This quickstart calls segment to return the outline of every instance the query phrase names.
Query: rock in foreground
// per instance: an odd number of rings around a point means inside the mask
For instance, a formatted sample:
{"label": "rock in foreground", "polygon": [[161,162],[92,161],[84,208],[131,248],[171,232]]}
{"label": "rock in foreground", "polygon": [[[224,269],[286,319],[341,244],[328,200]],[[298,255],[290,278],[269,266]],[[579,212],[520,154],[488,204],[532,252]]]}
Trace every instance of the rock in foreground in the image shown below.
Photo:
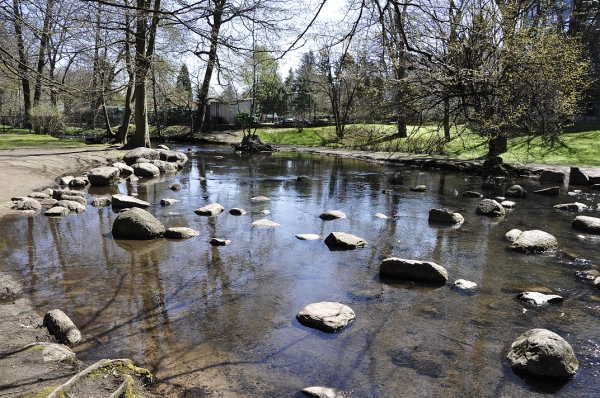
{"label": "rock in foreground", "polygon": [[342,232],[333,232],[325,238],[325,243],[330,247],[342,249],[354,249],[368,245],[367,242],[363,239],[354,235]]}
{"label": "rock in foreground", "polygon": [[558,246],[556,238],[552,235],[543,231],[537,230],[533,230],[529,231],[525,231],[518,235],[516,239],[510,247],[514,251],[529,254],[542,253],[556,250]]}
{"label": "rock in foreground", "polygon": [[193,211],[197,214],[204,216],[215,216],[223,212],[224,211],[224,207],[218,203],[213,203],[200,208],[199,208]]}
{"label": "rock in foreground", "polygon": [[45,314],[43,321],[43,326],[47,327],[50,334],[55,336],[56,339],[60,342],[72,346],[78,344],[81,340],[81,333],[68,316],[62,311],[58,309],[54,309]]}
{"label": "rock in foreground", "polygon": [[338,331],[344,327],[350,322],[355,319],[355,313],[351,308],[338,302],[321,302],[309,304],[305,307],[296,315],[299,322],[306,326],[315,328],[327,332],[334,332]]}
{"label": "rock in foreground", "polygon": [[105,166],[107,167],[100,167],[90,170],[87,176],[90,185],[97,186],[103,186],[116,184],[119,182],[120,174],[120,170],[115,167]]}
{"label": "rock in foreground", "polygon": [[115,220],[112,229],[112,235],[132,239],[138,239],[142,240],[147,239],[152,239],[160,237],[165,233],[165,226],[150,213],[140,208],[135,207],[122,212]]}
{"label": "rock in foreground", "polygon": [[319,217],[320,218],[324,220],[333,220],[337,219],[346,218],[346,214],[339,210],[329,210],[320,214]]}
{"label": "rock in foreground", "polygon": [[596,233],[600,233],[600,218],[593,217],[587,216],[577,216],[572,223],[572,228],[589,232]]}
{"label": "rock in foreground", "polygon": [[391,257],[383,260],[380,265],[380,276],[394,277],[404,279],[428,281],[438,283],[446,283],[448,279],[448,274],[445,268],[435,263],[431,262],[415,260],[403,259]]}
{"label": "rock in foreground", "polygon": [[431,209],[429,212],[429,221],[436,221],[440,222],[453,223],[457,224],[464,223],[464,217],[459,213],[453,212],[449,210],[443,209]]}
{"label": "rock in foreground", "polygon": [[500,217],[506,215],[505,209],[497,201],[490,199],[483,199],[478,205],[476,209],[476,213],[492,217]]}
{"label": "rock in foreground", "polygon": [[531,305],[540,306],[548,304],[554,304],[563,302],[563,297],[557,295],[551,294],[546,294],[538,292],[522,292],[517,295],[518,299]]}
{"label": "rock in foreground", "polygon": [[532,329],[519,336],[516,341],[512,343],[510,351],[507,358],[514,369],[523,370],[538,375],[564,378],[573,376],[577,372],[579,364],[577,359],[570,344],[557,334],[545,329]]}

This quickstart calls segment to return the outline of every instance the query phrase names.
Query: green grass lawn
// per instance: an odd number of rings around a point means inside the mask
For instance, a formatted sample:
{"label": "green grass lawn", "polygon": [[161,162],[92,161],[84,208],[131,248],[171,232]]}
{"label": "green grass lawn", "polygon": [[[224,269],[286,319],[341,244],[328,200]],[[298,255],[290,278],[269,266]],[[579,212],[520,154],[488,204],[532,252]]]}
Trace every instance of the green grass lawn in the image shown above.
{"label": "green grass lawn", "polygon": [[[436,126],[408,127],[408,138],[387,139],[395,133],[393,125],[349,125],[342,140],[336,139],[334,126],[312,128],[266,129],[256,131],[266,143],[293,145],[347,147],[376,152],[387,152],[443,156],[464,159],[484,159],[488,151],[486,139],[464,128],[453,128],[451,132],[451,142],[445,142],[442,131]],[[596,123],[582,122],[569,127],[564,132],[559,142],[545,143],[538,137],[533,138],[525,136],[515,137],[508,141],[508,152],[502,155],[503,159],[508,162],[540,163],[551,164],[600,166],[600,124]]]}
{"label": "green grass lawn", "polygon": [[37,134],[31,133],[27,130],[13,130],[9,133],[2,133],[0,129],[0,149],[28,147],[64,148],[67,147],[85,147],[86,144],[77,140],[71,139],[61,139],[55,138],[49,135]]}

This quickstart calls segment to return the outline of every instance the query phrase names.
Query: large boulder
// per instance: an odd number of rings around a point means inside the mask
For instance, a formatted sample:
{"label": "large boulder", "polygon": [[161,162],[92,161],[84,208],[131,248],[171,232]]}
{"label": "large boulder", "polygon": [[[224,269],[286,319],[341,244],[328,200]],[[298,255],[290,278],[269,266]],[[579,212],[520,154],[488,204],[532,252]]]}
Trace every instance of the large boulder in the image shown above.
{"label": "large boulder", "polygon": [[507,358],[514,369],[523,370],[538,375],[563,378],[574,376],[578,369],[579,363],[570,344],[557,334],[545,329],[533,329],[524,333],[513,342]]}
{"label": "large boulder", "polygon": [[526,197],[527,191],[519,185],[513,185],[507,189],[505,196],[510,197],[517,197],[522,198]]}
{"label": "large boulder", "polygon": [[13,204],[12,209],[22,211],[26,211],[35,212],[39,211],[43,208],[42,207],[41,203],[37,200],[32,198],[24,197],[17,201]]}
{"label": "large boulder", "polygon": [[476,209],[476,213],[492,217],[498,217],[505,216],[506,212],[502,205],[496,201],[492,199],[483,199],[478,205]]}
{"label": "large boulder", "polygon": [[46,313],[43,319],[43,326],[47,327],[50,334],[55,336],[58,341],[64,344],[72,346],[78,344],[81,340],[81,333],[68,316],[62,311],[57,308]]}
{"label": "large boulder", "polygon": [[569,184],[589,185],[589,177],[580,170],[579,167],[571,167],[570,170],[569,180]]}
{"label": "large boulder", "polygon": [[435,263],[426,261],[403,259],[391,257],[383,260],[381,263],[379,272],[380,276],[394,277],[404,279],[428,281],[438,283],[446,283],[448,279],[448,274],[445,268]]}
{"label": "large boulder", "polygon": [[552,235],[546,232],[538,230],[532,230],[528,231],[525,231],[518,235],[516,239],[510,247],[513,251],[530,254],[541,253],[557,250],[558,244],[556,238]]}
{"label": "large boulder", "polygon": [[563,172],[552,170],[543,170],[539,178],[540,181],[557,182],[562,183],[565,181],[566,177],[565,173]]}
{"label": "large boulder", "polygon": [[600,233],[600,218],[593,217],[587,216],[577,216],[572,223],[572,228],[589,232],[596,233]]}
{"label": "large boulder", "polygon": [[161,173],[169,173],[176,172],[178,171],[178,167],[176,163],[169,162],[161,160],[152,160],[150,163],[154,165],[158,168]]}
{"label": "large boulder", "polygon": [[443,209],[431,209],[429,212],[429,216],[428,221],[435,221],[442,222],[459,224],[460,223],[464,223],[464,217],[459,213],[453,212],[449,210]]}
{"label": "large boulder", "polygon": [[161,160],[173,163],[175,162],[179,162],[182,164],[186,163],[188,160],[188,158],[186,154],[182,152],[172,150],[156,149],[159,154],[160,161]]}
{"label": "large boulder", "polygon": [[213,203],[197,209],[193,211],[195,212],[195,213],[202,216],[215,216],[223,212],[224,211],[224,207],[218,203]]}
{"label": "large boulder", "polygon": [[320,302],[310,304],[303,308],[297,315],[297,320],[302,324],[306,326],[311,327],[327,332],[334,332],[338,331],[344,327],[350,322],[355,319],[355,313],[351,308],[338,302]]}
{"label": "large boulder", "polygon": [[107,166],[105,167],[100,167],[91,169],[87,175],[90,185],[95,186],[100,186],[113,185],[119,183],[120,172],[119,168]]}
{"label": "large boulder", "polygon": [[112,207],[127,208],[133,207],[146,208],[150,207],[150,203],[134,197],[126,195],[119,194],[115,194],[111,196]]}
{"label": "large boulder", "polygon": [[133,165],[132,166],[135,175],[141,177],[154,177],[159,175],[160,173],[160,169],[156,166],[150,163],[137,163]]}
{"label": "large boulder", "polygon": [[332,220],[337,219],[346,218],[346,214],[339,210],[329,210],[320,214],[319,217],[324,220]]}
{"label": "large boulder", "polygon": [[160,160],[160,154],[157,150],[149,148],[142,147],[138,147],[128,152],[124,155],[123,160],[127,165],[131,166],[137,163],[138,159],[142,158],[150,160]]}
{"label": "large boulder", "polygon": [[136,207],[134,207],[119,214],[119,215],[115,220],[112,227],[112,233],[114,236],[134,239],[152,239],[160,237],[165,233],[165,226],[157,219],[153,215],[146,211]]}
{"label": "large boulder", "polygon": [[134,173],[134,171],[132,167],[122,162],[117,162],[112,164],[112,166],[119,169],[120,176],[128,176]]}
{"label": "large boulder", "polygon": [[368,245],[367,242],[363,239],[354,235],[342,232],[331,232],[325,240],[326,246],[342,249],[354,249]]}

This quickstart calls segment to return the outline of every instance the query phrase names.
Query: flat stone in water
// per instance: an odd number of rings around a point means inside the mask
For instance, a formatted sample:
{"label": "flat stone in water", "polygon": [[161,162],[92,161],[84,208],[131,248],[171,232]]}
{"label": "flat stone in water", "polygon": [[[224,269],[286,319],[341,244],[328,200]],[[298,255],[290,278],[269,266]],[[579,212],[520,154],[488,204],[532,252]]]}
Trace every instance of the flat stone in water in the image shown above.
{"label": "flat stone in water", "polygon": [[237,216],[246,214],[246,211],[244,209],[238,208],[233,208],[229,210],[229,212],[231,215],[235,215]]}
{"label": "flat stone in water", "polygon": [[45,216],[54,217],[58,217],[67,216],[70,214],[70,210],[68,208],[60,206],[56,206],[47,210],[44,214]]}
{"label": "flat stone in water", "polygon": [[329,210],[320,214],[319,217],[324,220],[332,220],[337,219],[346,218],[346,214],[341,211],[337,210]]}
{"label": "flat stone in water", "polygon": [[199,235],[199,231],[194,230],[190,228],[184,227],[173,227],[165,230],[164,237],[172,239],[188,239]]}
{"label": "flat stone in water", "polygon": [[181,200],[175,199],[164,198],[163,200],[162,198],[160,204],[163,206],[168,206],[181,202]]}
{"label": "flat stone in water", "polygon": [[218,238],[211,238],[209,242],[211,245],[216,246],[222,246],[229,245],[231,242],[231,240],[229,240]]}
{"label": "flat stone in water", "polygon": [[385,219],[389,219],[389,216],[386,215],[381,213],[376,213],[375,216],[376,218]]}
{"label": "flat stone in water", "polygon": [[310,304],[303,308],[297,315],[298,321],[304,325],[309,327],[313,327],[326,332],[334,332],[338,331],[344,327],[350,322],[355,319],[355,313],[351,308],[338,302],[321,302]]}
{"label": "flat stone in water", "polygon": [[215,216],[219,214],[224,211],[224,207],[218,203],[213,203],[200,208],[199,208],[193,211],[197,214],[204,216]]}
{"label": "flat stone in water", "polygon": [[333,232],[325,238],[325,243],[329,246],[338,248],[343,249],[354,249],[368,245],[367,242],[363,239],[357,236],[350,234],[342,232]]}
{"label": "flat stone in water", "polygon": [[320,237],[320,235],[316,234],[298,234],[294,236],[300,240],[308,240],[306,241],[314,240],[318,240]]}
{"label": "flat stone in water", "polygon": [[549,294],[545,294],[537,292],[523,292],[517,295],[520,300],[532,305],[539,306],[547,304],[554,304],[563,302],[563,297],[557,295]]}
{"label": "flat stone in water", "polygon": [[455,281],[453,285],[453,289],[460,291],[471,292],[477,290],[478,286],[476,283],[463,279],[459,279]]}
{"label": "flat stone in water", "polygon": [[265,219],[261,219],[256,221],[251,224],[252,226],[265,227],[277,227],[281,226],[281,225],[277,223],[270,220]]}
{"label": "flat stone in water", "polygon": [[257,202],[270,201],[270,198],[269,198],[265,196],[258,196],[251,198],[251,200]]}

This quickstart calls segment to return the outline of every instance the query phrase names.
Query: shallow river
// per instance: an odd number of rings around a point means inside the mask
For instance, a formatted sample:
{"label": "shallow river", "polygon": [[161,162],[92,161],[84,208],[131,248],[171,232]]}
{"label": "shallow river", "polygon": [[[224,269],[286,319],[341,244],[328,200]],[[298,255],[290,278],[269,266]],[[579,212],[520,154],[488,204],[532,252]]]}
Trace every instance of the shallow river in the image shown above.
{"label": "shallow river", "polygon": [[[183,171],[130,185],[89,189],[89,198],[115,193],[132,194],[153,204],[149,210],[168,227],[185,226],[201,231],[199,237],[181,241],[162,239],[148,241],[115,240],[110,231],[117,214],[113,209],[88,207],[85,213],[52,220],[42,215],[0,221],[0,268],[22,278],[40,313],[56,308],[64,310],[81,330],[85,341],[75,349],[82,360],[128,357],[154,372],[157,379],[191,396],[261,397],[296,397],[301,388],[316,385],[340,388],[353,397],[523,397],[550,394],[561,397],[600,397],[600,292],[591,283],[576,276],[575,272],[600,266],[599,241],[570,228],[576,214],[552,210],[552,204],[574,202],[564,186],[559,198],[530,194],[533,190],[553,185],[526,179],[503,181],[485,197],[502,196],[508,186],[518,182],[530,192],[526,199],[513,199],[518,205],[499,220],[475,214],[478,199],[463,198],[461,192],[480,189],[482,178],[462,174],[399,169],[352,160],[282,152],[269,155],[240,155],[219,147],[197,147]],[[561,383],[514,374],[505,358],[512,341],[529,328],[547,328],[563,336],[573,347],[581,364],[575,378]],[[379,262],[388,256],[433,261],[447,268],[451,281],[442,287],[379,279]],[[340,333],[328,334],[299,325],[294,316],[308,303],[337,300],[353,308],[357,319]],[[527,255],[510,252],[504,234],[512,228],[545,230],[558,238],[559,251],[551,254]],[[516,300],[517,292],[544,287],[564,297],[563,304],[534,308]],[[330,251],[322,240],[332,231],[347,232],[364,238],[369,246],[355,251]],[[428,224],[428,211],[433,208],[448,208],[461,213],[466,221],[460,228]],[[471,297],[451,290],[452,281],[463,278],[477,283],[481,290]],[[216,217],[197,216],[193,210],[217,201],[227,210]],[[383,194],[388,179],[396,170],[405,174],[404,186],[394,188],[394,194]],[[319,213],[332,209],[344,211],[348,218],[322,222]],[[276,228],[251,227],[252,222],[265,217],[282,225]],[[213,236],[232,240],[230,246],[214,247],[207,242]],[[302,241],[295,238],[296,233],[319,233],[321,240]],[[411,192],[407,188],[420,183],[429,187],[426,193]],[[226,212],[235,206],[245,209],[248,214],[236,217]],[[162,198],[180,199],[181,203],[161,208]],[[250,200],[259,194],[271,198],[265,203]],[[300,174],[312,176],[310,182],[295,182]],[[181,191],[167,189],[173,183],[181,183]],[[375,218],[375,213],[388,214],[389,220]]]}

